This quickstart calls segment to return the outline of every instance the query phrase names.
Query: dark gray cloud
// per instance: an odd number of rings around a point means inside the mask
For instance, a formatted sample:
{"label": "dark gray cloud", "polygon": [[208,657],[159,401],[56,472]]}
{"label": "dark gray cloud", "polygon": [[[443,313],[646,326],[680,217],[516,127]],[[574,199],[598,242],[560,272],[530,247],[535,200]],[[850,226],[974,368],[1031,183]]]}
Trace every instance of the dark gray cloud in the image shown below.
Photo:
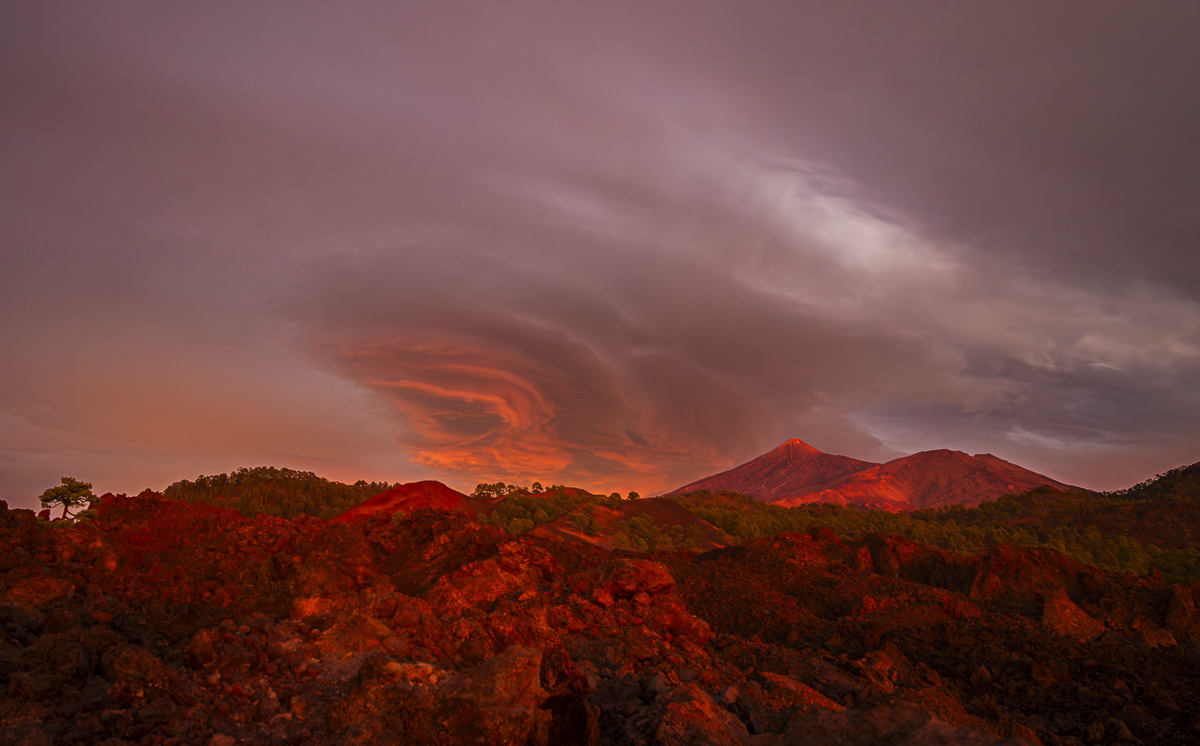
{"label": "dark gray cloud", "polygon": [[792,435],[831,451],[877,460],[931,446],[987,451],[1084,486],[1118,487],[1196,457],[1200,450],[1198,246],[1200,239],[1200,54],[1192,38],[1200,14],[1191,3],[964,4],[929,0],[915,3],[778,3],[746,8],[722,3],[447,5],[106,4],[105,8],[47,4],[5,8],[0,33],[0,240],[1,342],[10,353],[0,371],[0,495],[22,503],[67,472],[125,491],[249,463],[276,462],[346,478],[443,477],[462,489],[479,479],[571,481],[597,489],[665,489],[752,456]]}

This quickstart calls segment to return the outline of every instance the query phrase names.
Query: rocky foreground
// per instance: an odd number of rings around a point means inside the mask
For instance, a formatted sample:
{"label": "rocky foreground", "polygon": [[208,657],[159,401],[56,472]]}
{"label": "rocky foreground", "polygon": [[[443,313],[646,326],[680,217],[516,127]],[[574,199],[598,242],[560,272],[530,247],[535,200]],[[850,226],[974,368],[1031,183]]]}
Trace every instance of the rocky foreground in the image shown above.
{"label": "rocky foreground", "polygon": [[247,518],[233,511],[143,497],[104,497],[96,520],[68,527],[39,522],[31,511],[0,509],[0,683],[0,743],[31,744],[656,744],[1167,744],[1200,742],[1200,618],[1193,601],[1200,589],[1100,572],[1054,553],[998,547],[984,558],[967,558],[880,535],[846,543],[819,529],[698,554],[631,555],[542,538],[517,539],[460,513],[419,510],[397,519],[384,515],[334,525],[319,519]]}

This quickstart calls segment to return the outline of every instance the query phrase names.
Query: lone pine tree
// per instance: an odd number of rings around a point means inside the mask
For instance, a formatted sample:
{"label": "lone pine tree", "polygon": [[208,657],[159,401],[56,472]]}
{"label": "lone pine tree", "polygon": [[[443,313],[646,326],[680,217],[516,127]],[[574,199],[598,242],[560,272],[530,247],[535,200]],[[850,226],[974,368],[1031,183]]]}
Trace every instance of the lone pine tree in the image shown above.
{"label": "lone pine tree", "polygon": [[53,508],[59,505],[63,506],[63,518],[73,517],[69,510],[86,504],[96,498],[91,489],[93,484],[79,481],[71,477],[63,476],[61,480],[61,485],[47,489],[40,497],[40,501],[43,508]]}

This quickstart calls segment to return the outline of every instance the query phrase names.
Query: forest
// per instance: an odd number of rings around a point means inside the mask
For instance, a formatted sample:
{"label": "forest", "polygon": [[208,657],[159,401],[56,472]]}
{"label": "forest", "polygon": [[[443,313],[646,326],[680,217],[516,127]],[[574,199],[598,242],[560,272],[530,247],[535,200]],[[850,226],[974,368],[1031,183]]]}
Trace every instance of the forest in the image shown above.
{"label": "forest", "polygon": [[831,504],[817,504],[786,508],[763,503],[741,493],[702,491],[669,496],[737,539],[807,531],[810,526],[824,526],[845,539],[875,533],[897,535],[964,554],[979,554],[1001,542],[1023,548],[1049,547],[1084,563],[1106,569],[1142,575],[1156,568],[1168,582],[1195,582],[1200,576],[1200,467],[1179,467],[1126,490],[1102,493],[1079,490],[1057,491],[1045,486],[1019,495],[1008,495],[969,509],[959,505],[900,514]]}
{"label": "forest", "polygon": [[[1200,581],[1200,465],[1174,469],[1127,489],[1110,492],[1040,488],[1018,495],[1010,495],[970,508],[955,506],[904,513],[885,512],[825,503],[786,508],[765,503],[741,493],[700,491],[667,496],[739,541],[824,526],[845,539],[874,533],[891,534],[964,554],[979,554],[1001,542],[1023,548],[1049,547],[1088,565],[1141,575],[1157,568],[1168,582]],[[166,489],[163,497],[186,502],[200,502],[233,508],[249,515],[263,513],[288,519],[303,514],[329,518],[395,485],[361,481],[349,485],[324,479],[310,472],[271,467],[259,467],[176,482]],[[495,502],[479,519],[504,528],[511,536],[521,534],[568,515],[585,534],[596,535],[599,526],[592,516],[596,506],[615,508],[639,495],[599,495],[561,485],[523,487],[499,483],[478,485],[473,496]],[[692,539],[680,526],[661,526],[637,515],[619,524],[612,541],[620,549],[649,552],[689,548]]]}
{"label": "forest", "polygon": [[271,467],[240,468],[228,474],[202,475],[193,480],[181,480],[168,486],[163,494],[164,498],[191,503],[203,503],[236,509],[248,515],[265,514],[283,518],[292,518],[304,514],[325,518],[331,518],[375,495],[396,486],[385,482],[368,482],[360,480],[351,485],[328,480],[313,472]]}
{"label": "forest", "polygon": [[533,489],[517,488],[506,495],[504,500],[496,504],[491,513],[481,516],[480,520],[502,527],[511,535],[523,534],[542,524],[551,522],[572,513],[577,514],[572,519],[584,533],[595,535],[598,527],[591,515],[597,505],[614,508],[625,500],[617,492],[607,496],[589,493],[580,489],[554,485],[544,490],[536,482]]}

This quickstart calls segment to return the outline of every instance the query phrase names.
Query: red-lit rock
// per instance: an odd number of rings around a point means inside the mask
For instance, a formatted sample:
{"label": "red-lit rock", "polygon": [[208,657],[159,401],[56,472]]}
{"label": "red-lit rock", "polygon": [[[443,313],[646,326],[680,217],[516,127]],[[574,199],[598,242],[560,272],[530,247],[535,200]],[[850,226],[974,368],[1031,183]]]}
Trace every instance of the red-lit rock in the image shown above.
{"label": "red-lit rock", "polygon": [[656,743],[666,746],[690,746],[694,744],[711,744],[715,746],[738,746],[746,742],[749,736],[746,726],[733,714],[717,705],[714,699],[694,684],[686,684],[670,692],[665,701],[665,709],[655,733]]}
{"label": "red-lit rock", "polygon": [[431,509],[471,513],[467,496],[460,493],[437,481],[420,481],[400,485],[375,496],[331,519],[330,524],[359,521],[373,517],[388,517],[420,509]]}
{"label": "red-lit rock", "polygon": [[1058,634],[1083,641],[1091,641],[1101,636],[1105,630],[1105,625],[1089,616],[1069,599],[1065,590],[1059,589],[1049,592],[1043,604],[1042,625]]}
{"label": "red-lit rock", "polygon": [[622,560],[613,560],[602,572],[600,587],[615,599],[632,599],[641,593],[652,597],[669,593],[674,589],[674,580],[669,570],[662,563],[646,560]]}
{"label": "red-lit rock", "polygon": [[[281,520],[143,496],[104,496],[94,522],[52,528],[27,511],[0,510],[0,669],[7,677],[0,695],[0,721],[10,739],[41,738],[43,743],[370,743],[830,743],[992,743],[1000,733],[1062,746],[1104,730],[1101,738],[1182,744],[1192,736],[1200,700],[1194,686],[1195,589],[1098,571],[1054,553],[999,548],[983,559],[952,555],[893,536],[842,541],[821,531],[751,540],[715,551],[617,557],[595,546],[527,537],[517,541],[459,511],[420,510],[331,524],[316,518]],[[1108,630],[1094,641],[1085,616]]]}

